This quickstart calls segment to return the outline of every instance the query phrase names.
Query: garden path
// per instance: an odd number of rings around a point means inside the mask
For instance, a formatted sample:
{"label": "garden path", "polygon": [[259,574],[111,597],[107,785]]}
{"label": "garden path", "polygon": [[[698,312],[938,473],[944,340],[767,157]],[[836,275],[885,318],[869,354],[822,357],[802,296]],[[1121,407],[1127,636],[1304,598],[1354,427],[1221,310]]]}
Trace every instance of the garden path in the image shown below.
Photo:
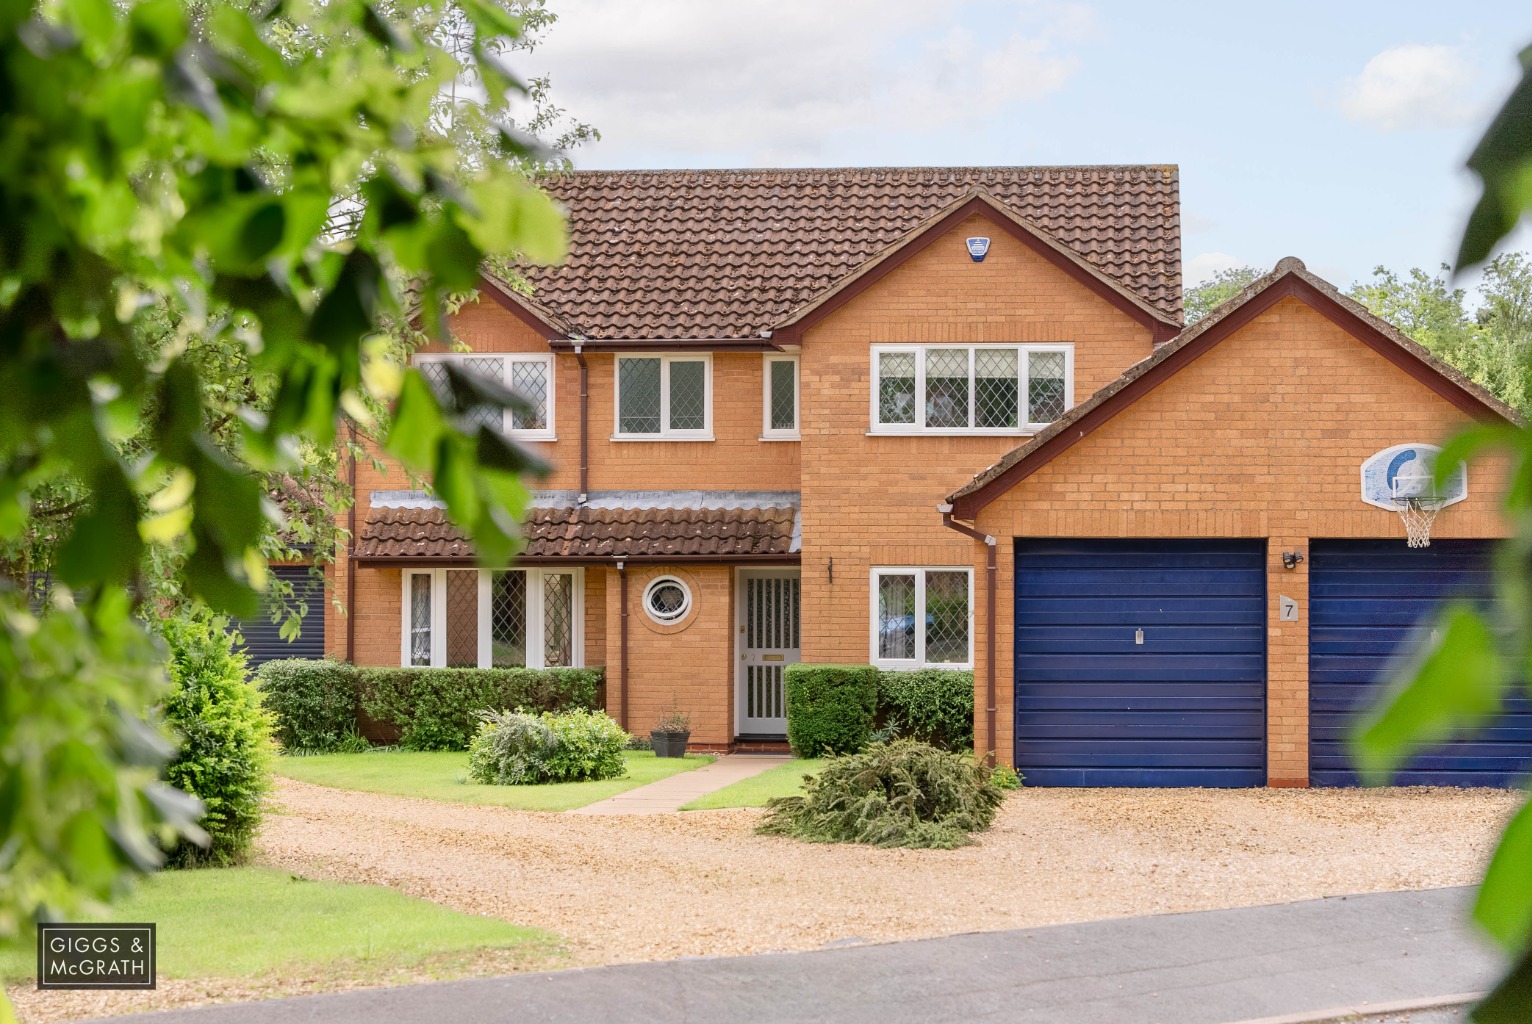
{"label": "garden path", "polygon": [[569,812],[573,814],[598,815],[645,815],[677,812],[685,804],[738,782],[755,776],[792,760],[791,755],[751,754],[731,754],[718,757],[714,763],[639,787]]}

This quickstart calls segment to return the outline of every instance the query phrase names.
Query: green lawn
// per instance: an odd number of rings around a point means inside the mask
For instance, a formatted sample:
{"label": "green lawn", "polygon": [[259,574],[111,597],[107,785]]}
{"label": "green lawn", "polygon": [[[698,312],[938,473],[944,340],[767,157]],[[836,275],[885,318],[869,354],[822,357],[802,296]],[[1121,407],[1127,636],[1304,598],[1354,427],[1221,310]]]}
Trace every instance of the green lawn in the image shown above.
{"label": "green lawn", "polygon": [[467,760],[466,752],[417,752],[381,748],[371,752],[282,757],[276,761],[275,774],[305,782],[344,789],[540,811],[562,811],[584,806],[626,791],[712,762],[713,758],[705,755],[687,755],[684,759],[656,758],[651,751],[627,751],[627,776],[608,781],[509,786],[487,785],[466,782]]}
{"label": "green lawn", "polygon": [[[161,977],[186,979],[203,977],[250,978],[323,969],[323,974],[368,977],[399,968],[446,963],[454,955],[467,956],[490,950],[508,950],[541,967],[558,952],[556,940],[548,934],[495,919],[466,914],[386,888],[296,879],[286,872],[262,867],[168,871],[151,877],[112,907],[108,920],[157,922],[157,969]],[[35,975],[35,949],[0,954],[0,977],[18,979]]]}
{"label": "green lawn", "polygon": [[825,759],[796,759],[789,763],[773,768],[756,776],[736,783],[684,805],[682,810],[692,810],[743,807],[762,807],[773,797],[796,795],[800,792],[804,774],[817,775],[825,763]]}

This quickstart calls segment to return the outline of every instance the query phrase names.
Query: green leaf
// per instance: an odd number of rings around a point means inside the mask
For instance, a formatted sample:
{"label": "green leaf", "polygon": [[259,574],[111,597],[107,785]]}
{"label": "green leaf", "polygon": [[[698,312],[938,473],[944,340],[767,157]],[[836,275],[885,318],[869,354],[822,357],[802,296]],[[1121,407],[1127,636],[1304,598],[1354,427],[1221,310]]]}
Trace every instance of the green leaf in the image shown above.
{"label": "green leaf", "polygon": [[180,0],[143,0],[131,8],[129,15],[130,40],[135,53],[156,57],[169,56],[188,39],[188,26],[184,7]]}
{"label": "green leaf", "polygon": [[139,511],[134,493],[125,476],[120,471],[103,473],[92,479],[90,507],[75,519],[72,530],[59,549],[57,563],[59,577],[69,586],[79,588],[100,582],[124,584],[132,580],[137,571],[143,550],[143,543],[138,533]]}
{"label": "green leaf", "polygon": [[1473,916],[1489,935],[1509,951],[1521,950],[1532,937],[1532,802],[1523,805],[1508,825],[1494,853],[1477,897]]}
{"label": "green leaf", "polygon": [[1489,628],[1481,615],[1467,602],[1456,601],[1443,608],[1438,619],[1439,643],[1418,634],[1391,672],[1391,682],[1377,705],[1361,721],[1353,737],[1358,769],[1368,785],[1383,784],[1416,749],[1436,743],[1481,724],[1499,710],[1504,682],[1501,659]]}
{"label": "green leaf", "polygon": [[358,361],[362,337],[372,331],[376,324],[380,300],[385,286],[381,269],[373,255],[361,249],[355,249],[345,257],[335,282],[318,304],[310,320],[308,331],[310,337],[347,361]]}
{"label": "green leaf", "polygon": [[1513,230],[1523,214],[1532,204],[1532,46],[1520,53],[1523,75],[1467,161],[1467,166],[1481,177],[1483,192],[1465,228],[1455,268],[1460,272],[1485,260],[1501,240]]}
{"label": "green leaf", "polygon": [[1477,1024],[1525,1024],[1532,1016],[1532,950],[1524,950],[1510,971],[1483,1000],[1470,1011],[1470,1020]]}
{"label": "green leaf", "polygon": [[439,440],[446,428],[438,403],[428,384],[418,370],[412,368],[404,374],[386,445],[387,450],[408,466],[418,469],[423,469],[432,465]]}
{"label": "green leaf", "polygon": [[480,33],[487,35],[501,35],[516,38],[522,34],[523,22],[504,9],[502,5],[491,0],[461,0],[459,5]]}
{"label": "green leaf", "polygon": [[481,179],[470,188],[476,213],[470,218],[465,218],[465,226],[475,244],[487,253],[501,255],[517,252],[536,263],[555,264],[567,256],[567,235],[564,215],[549,197],[528,185],[508,188],[505,183]]}

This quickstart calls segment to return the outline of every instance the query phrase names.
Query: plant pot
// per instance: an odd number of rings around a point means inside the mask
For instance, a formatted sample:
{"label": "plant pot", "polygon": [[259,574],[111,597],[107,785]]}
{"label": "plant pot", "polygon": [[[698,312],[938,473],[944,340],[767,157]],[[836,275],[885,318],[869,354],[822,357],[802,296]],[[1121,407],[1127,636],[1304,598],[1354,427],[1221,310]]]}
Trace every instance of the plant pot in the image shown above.
{"label": "plant pot", "polygon": [[651,744],[656,757],[666,757],[679,758],[684,757],[690,733],[674,733],[651,731]]}

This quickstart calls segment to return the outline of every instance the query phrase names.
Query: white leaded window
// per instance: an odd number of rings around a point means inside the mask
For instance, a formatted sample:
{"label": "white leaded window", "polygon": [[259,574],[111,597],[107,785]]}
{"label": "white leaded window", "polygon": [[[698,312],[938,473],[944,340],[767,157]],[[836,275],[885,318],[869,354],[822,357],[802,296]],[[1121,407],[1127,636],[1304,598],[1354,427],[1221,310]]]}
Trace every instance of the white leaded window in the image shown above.
{"label": "white leaded window", "polygon": [[799,357],[792,355],[765,355],[763,366],[763,440],[796,440],[800,439],[799,416]]}
{"label": "white leaded window", "polygon": [[914,668],[923,667],[972,668],[972,570],[965,567],[949,568],[876,568],[871,575],[871,661],[881,668]]}
{"label": "white leaded window", "polygon": [[613,438],[619,440],[712,440],[712,392],[711,357],[707,355],[653,355],[649,356],[618,356],[615,361],[616,387],[616,428]]}
{"label": "white leaded window", "polygon": [[514,438],[529,440],[554,440],[554,355],[544,354],[422,353],[413,357],[417,366],[439,396],[445,397],[447,392],[446,362],[451,361],[469,372],[490,378],[520,396],[527,405],[502,411],[493,407],[470,410],[469,420],[496,427]]}
{"label": "white leaded window", "polygon": [[403,666],[449,667],[580,667],[583,663],[583,570],[539,567],[503,570],[453,569],[406,570],[403,575]]}
{"label": "white leaded window", "polygon": [[1068,345],[950,345],[904,346],[882,345],[872,347],[871,432],[879,434],[1033,434],[1063,414],[1073,402],[1073,347]]}

